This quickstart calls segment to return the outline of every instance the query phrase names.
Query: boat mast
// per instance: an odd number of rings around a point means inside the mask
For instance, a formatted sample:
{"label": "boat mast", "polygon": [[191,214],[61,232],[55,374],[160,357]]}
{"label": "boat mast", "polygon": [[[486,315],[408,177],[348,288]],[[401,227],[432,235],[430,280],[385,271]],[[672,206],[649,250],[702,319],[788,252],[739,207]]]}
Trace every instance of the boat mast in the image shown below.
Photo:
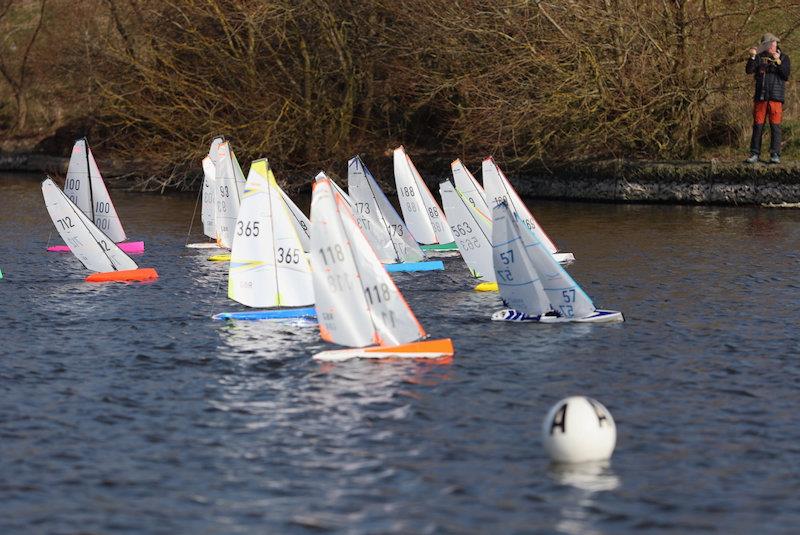
{"label": "boat mast", "polygon": [[[277,306],[281,306],[281,296],[279,283],[277,255],[276,247],[277,242],[274,230],[274,219],[276,215],[274,212],[272,202],[272,185],[270,182],[270,168],[269,163],[265,158],[265,167],[266,171],[265,175],[267,199],[270,215],[269,221],[270,227],[270,234],[272,237],[272,258],[274,267],[274,271]],[[285,260],[286,251],[285,250],[283,260]],[[279,202],[284,202],[281,198]]]}
{"label": "boat mast", "polygon": [[85,150],[85,154],[87,169],[87,173],[89,192],[90,201],[91,219],[94,224],[95,222],[95,212],[93,200],[93,192],[91,176],[91,172],[89,156],[89,148],[88,141],[85,136],[83,139]]}

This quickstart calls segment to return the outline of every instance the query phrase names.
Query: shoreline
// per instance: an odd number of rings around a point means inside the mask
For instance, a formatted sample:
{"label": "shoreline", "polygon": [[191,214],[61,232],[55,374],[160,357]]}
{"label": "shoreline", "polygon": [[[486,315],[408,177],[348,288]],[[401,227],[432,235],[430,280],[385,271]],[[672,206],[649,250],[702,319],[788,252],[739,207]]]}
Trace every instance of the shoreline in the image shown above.
{"label": "shoreline", "polygon": [[[765,163],[753,164],[712,161],[644,161],[619,159],[590,162],[578,162],[524,174],[524,178],[509,176],[510,180],[521,196],[542,199],[622,203],[702,204],[709,205],[748,205],[800,207],[800,163],[795,161],[774,165]],[[62,176],[66,173],[69,158],[32,152],[0,153],[0,172],[51,172]],[[131,182],[129,178],[133,173],[131,167],[112,160],[97,161],[103,169],[105,178],[115,179],[117,188]],[[438,187],[438,179],[429,177],[425,181],[433,191]],[[393,188],[387,187],[386,192],[391,193]]]}
{"label": "shoreline", "polygon": [[713,161],[641,161],[607,160],[599,162],[574,164],[552,169],[549,173],[532,173],[524,179],[510,179],[521,196],[547,199],[632,203],[698,204],[709,205],[750,205],[800,207],[800,162],[791,162],[774,165],[765,163],[753,164]]}

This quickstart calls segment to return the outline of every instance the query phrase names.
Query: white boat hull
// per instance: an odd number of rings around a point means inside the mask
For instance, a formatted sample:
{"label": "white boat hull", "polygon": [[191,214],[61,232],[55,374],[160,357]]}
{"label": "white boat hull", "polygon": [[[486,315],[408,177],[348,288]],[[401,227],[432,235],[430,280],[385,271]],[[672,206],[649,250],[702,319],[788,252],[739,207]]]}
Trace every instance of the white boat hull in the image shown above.
{"label": "white boat hull", "polygon": [[511,309],[504,309],[493,314],[491,320],[496,321],[519,322],[531,322],[551,324],[560,323],[607,323],[624,322],[624,317],[620,311],[602,310],[598,309],[591,315],[581,318],[573,318],[554,316],[529,316],[522,312]]}
{"label": "white boat hull", "polygon": [[575,259],[574,254],[570,252],[566,252],[564,253],[554,253],[553,257],[554,256],[557,262],[563,265],[567,265],[572,263]]}
{"label": "white boat hull", "polygon": [[223,249],[215,242],[201,242],[199,243],[190,243],[186,245],[187,248],[196,249]]}

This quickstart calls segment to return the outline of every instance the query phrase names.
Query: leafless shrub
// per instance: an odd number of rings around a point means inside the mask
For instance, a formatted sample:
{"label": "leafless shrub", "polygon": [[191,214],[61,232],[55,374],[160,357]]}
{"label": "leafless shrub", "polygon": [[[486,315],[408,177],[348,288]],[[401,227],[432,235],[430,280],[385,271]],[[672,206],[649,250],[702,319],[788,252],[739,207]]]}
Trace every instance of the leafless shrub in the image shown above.
{"label": "leafless shrub", "polygon": [[728,114],[719,111],[736,105],[746,110],[751,81],[741,74],[746,52],[771,20],[770,30],[790,40],[800,21],[797,16],[787,19],[784,15],[798,12],[799,2],[771,1],[692,2],[676,0],[578,0],[554,2],[509,0],[488,3],[470,0],[462,2],[436,2],[406,3],[393,30],[402,35],[415,28],[421,39],[404,47],[406,77],[420,80],[414,89],[419,101],[431,100],[454,111],[446,139],[458,146],[460,154],[492,153],[516,165],[596,157],[690,157],[698,153],[699,127]]}
{"label": "leafless shrub", "polygon": [[[800,20],[800,1],[777,0],[713,2],[678,0],[412,0],[401,2],[390,0],[89,0],[80,3],[49,0],[26,68],[19,70],[20,58],[7,56],[5,65],[26,73],[28,96],[54,128],[70,117],[96,116],[106,128],[102,141],[121,158],[135,163],[144,189],[194,188],[201,159],[212,136],[222,133],[230,138],[242,162],[267,155],[282,177],[305,181],[319,167],[342,171],[347,158],[358,151],[374,170],[390,166],[387,149],[406,143],[422,168],[435,159],[441,174],[451,156],[473,161],[492,153],[512,169],[589,158],[691,158],[701,152],[701,144],[734,144],[749,119],[750,79],[742,73],[747,50],[765,30],[779,35],[790,54]],[[1,15],[6,4],[29,11],[28,32],[36,28],[36,8],[46,0],[0,0],[0,30],[9,27]],[[20,113],[13,101],[2,109]],[[797,91],[790,87],[789,97],[797,101]]]}

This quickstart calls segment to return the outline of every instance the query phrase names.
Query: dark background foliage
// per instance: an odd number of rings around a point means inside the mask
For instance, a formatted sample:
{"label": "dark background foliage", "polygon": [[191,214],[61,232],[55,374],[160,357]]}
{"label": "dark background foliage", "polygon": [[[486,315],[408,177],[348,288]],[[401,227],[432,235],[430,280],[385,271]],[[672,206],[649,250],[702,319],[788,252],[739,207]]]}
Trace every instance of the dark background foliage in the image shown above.
{"label": "dark background foliage", "polygon": [[[141,188],[195,188],[200,161],[213,135],[226,134],[242,162],[266,155],[285,182],[305,183],[320,167],[341,175],[347,158],[359,152],[374,171],[389,173],[391,148],[404,143],[420,168],[443,173],[452,158],[460,157],[472,165],[491,153],[514,173],[569,162],[613,158],[655,159],[740,158],[749,132],[751,79],[742,72],[747,51],[766,30],[781,36],[784,50],[792,56],[800,16],[800,1],[587,0],[538,1],[418,0],[399,2],[388,0],[82,0],[0,0],[0,122],[3,149],[11,150],[36,140],[40,151],[68,153],[74,137],[87,134],[95,148],[130,163]],[[785,156],[796,148],[798,91],[790,83],[786,117]]]}

